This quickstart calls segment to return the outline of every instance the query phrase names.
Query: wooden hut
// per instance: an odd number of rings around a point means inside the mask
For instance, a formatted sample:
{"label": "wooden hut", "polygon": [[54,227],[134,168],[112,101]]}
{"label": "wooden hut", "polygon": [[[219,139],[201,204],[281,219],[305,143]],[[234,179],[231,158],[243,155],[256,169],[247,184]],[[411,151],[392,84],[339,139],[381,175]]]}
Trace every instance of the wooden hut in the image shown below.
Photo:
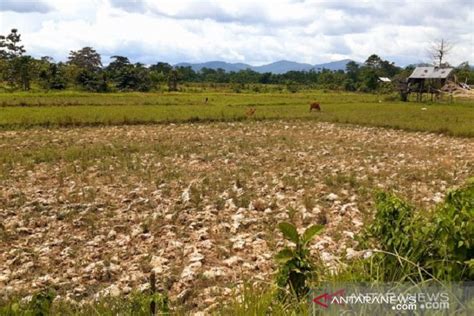
{"label": "wooden hut", "polygon": [[416,93],[417,97],[417,101],[423,101],[423,94],[427,93],[431,94],[431,100],[433,100],[433,96],[438,97],[441,91],[440,90],[446,83],[449,78],[453,75],[454,68],[435,67],[431,66],[432,67],[416,67],[412,74],[408,77],[407,81],[406,90],[407,95],[411,93]]}

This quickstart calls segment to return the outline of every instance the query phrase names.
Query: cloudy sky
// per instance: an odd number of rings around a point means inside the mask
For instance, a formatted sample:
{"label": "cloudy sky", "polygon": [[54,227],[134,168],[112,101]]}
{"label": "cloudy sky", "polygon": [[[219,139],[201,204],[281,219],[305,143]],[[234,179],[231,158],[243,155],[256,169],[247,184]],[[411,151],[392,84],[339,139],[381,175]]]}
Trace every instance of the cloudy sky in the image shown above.
{"label": "cloudy sky", "polygon": [[51,56],[56,60],[66,60],[69,51],[92,45],[103,56],[106,64],[109,56],[116,55],[128,56],[132,61],[150,64],[160,61],[174,63],[186,61],[193,62],[220,60],[258,65],[283,59],[314,64],[349,58],[362,62],[373,52],[400,65],[428,61],[427,48],[431,42],[444,38],[453,43],[453,48],[448,58],[449,63],[456,64],[466,60],[474,65],[474,0],[404,0],[399,1],[387,0],[213,0],[0,0],[0,34],[6,35],[12,27],[19,29],[27,52],[36,57]]}

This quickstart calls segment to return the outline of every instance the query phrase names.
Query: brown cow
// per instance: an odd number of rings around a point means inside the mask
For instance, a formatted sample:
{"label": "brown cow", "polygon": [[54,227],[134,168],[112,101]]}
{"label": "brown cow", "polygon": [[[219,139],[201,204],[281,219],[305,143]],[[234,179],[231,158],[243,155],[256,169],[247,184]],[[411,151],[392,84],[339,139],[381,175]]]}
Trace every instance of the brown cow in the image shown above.
{"label": "brown cow", "polygon": [[251,108],[247,110],[245,114],[247,117],[253,117],[256,111],[256,109],[255,108]]}
{"label": "brown cow", "polygon": [[310,104],[310,112],[314,109],[318,111],[321,111],[321,108],[319,103],[315,102],[314,102]]}

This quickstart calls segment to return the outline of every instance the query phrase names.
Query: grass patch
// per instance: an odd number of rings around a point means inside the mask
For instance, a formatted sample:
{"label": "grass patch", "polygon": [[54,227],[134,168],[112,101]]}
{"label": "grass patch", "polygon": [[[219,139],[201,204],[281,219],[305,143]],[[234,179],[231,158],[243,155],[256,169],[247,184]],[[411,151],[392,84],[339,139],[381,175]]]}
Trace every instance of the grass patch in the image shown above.
{"label": "grass patch", "polygon": [[[320,121],[383,127],[415,131],[425,131],[457,136],[474,137],[472,122],[474,118],[474,105],[472,101],[459,100],[454,103],[425,104],[390,101],[379,102],[378,96],[369,94],[310,91],[292,94],[275,93],[255,94],[211,93],[168,93],[164,94],[148,93],[106,94],[66,93],[21,93],[0,95],[0,129],[12,129],[38,127],[60,127],[143,124],[229,121],[283,119],[306,119]],[[317,99],[322,105],[322,111],[318,113],[309,113],[309,103]],[[255,114],[250,119],[246,114],[249,107],[256,108]],[[202,101],[207,97],[211,101],[206,104]],[[427,106],[425,111],[420,109]]]}

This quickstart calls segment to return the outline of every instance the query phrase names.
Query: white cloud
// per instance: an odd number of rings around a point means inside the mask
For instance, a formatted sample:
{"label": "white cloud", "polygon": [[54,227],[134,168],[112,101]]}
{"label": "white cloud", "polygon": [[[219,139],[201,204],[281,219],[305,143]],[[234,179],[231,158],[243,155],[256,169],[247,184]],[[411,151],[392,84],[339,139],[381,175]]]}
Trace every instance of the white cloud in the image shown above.
{"label": "white cloud", "polygon": [[50,11],[53,9],[48,4],[43,1],[39,0],[2,0],[0,3],[0,11],[21,12],[32,12],[45,13]]}
{"label": "white cloud", "polygon": [[287,0],[236,1],[232,0],[162,0],[158,1],[144,0],[70,0],[18,1],[2,0],[0,16],[0,34],[5,34],[12,28],[19,28],[27,52],[35,56],[51,55],[57,60],[66,60],[69,51],[86,46],[92,46],[105,57],[113,55],[126,55],[133,61],[140,61],[148,64],[163,61],[169,62],[219,60],[260,64],[283,59],[311,63],[318,63],[345,58],[350,58],[363,61],[372,53],[405,64],[427,60],[426,49],[431,41],[444,37],[456,44],[448,60],[455,64],[467,60],[474,64],[474,9],[471,1],[457,0],[429,1],[344,1],[312,0],[303,1]]}

